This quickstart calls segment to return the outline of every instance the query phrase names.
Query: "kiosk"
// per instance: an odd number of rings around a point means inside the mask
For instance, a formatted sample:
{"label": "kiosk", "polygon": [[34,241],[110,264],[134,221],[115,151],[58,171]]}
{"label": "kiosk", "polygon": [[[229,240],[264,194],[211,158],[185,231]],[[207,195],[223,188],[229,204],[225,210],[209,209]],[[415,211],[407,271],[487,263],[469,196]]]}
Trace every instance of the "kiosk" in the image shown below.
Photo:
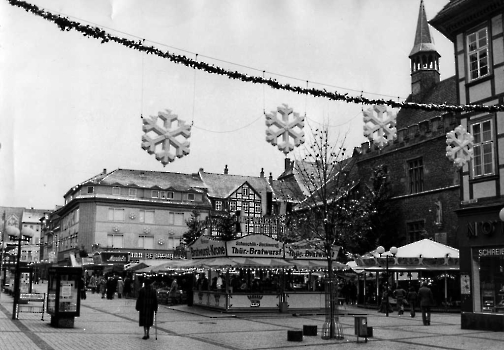
{"label": "kiosk", "polygon": [[51,315],[51,326],[62,328],[74,328],[74,318],[80,316],[80,299],[79,286],[82,274],[82,267],[52,267],[48,269],[47,313]]}

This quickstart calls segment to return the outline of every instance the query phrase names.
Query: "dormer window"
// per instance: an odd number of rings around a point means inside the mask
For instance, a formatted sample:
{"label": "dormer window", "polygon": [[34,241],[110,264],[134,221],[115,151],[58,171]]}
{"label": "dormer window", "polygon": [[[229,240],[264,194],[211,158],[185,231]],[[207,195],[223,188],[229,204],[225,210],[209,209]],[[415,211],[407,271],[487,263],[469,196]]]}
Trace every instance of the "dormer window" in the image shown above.
{"label": "dormer window", "polygon": [[113,187],[112,190],[112,195],[120,195],[121,192],[120,187]]}
{"label": "dormer window", "polygon": [[137,189],[131,188],[129,190],[129,196],[132,197],[136,197],[137,195]]}
{"label": "dormer window", "polygon": [[195,199],[195,194],[191,193],[190,192],[187,196],[188,200],[190,201],[194,201]]}
{"label": "dormer window", "polygon": [[93,194],[94,192],[94,187],[92,186],[88,186],[87,189],[87,193],[89,194]]}

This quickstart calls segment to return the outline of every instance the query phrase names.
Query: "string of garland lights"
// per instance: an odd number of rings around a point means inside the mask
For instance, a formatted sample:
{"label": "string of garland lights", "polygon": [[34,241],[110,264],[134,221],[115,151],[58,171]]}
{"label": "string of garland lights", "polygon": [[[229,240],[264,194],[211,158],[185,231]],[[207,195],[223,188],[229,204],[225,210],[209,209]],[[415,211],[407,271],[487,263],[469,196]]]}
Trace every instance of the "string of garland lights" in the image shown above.
{"label": "string of garland lights", "polygon": [[226,76],[230,79],[239,80],[256,84],[264,84],[274,89],[287,91],[341,102],[370,105],[387,105],[393,108],[417,109],[429,111],[462,112],[469,112],[473,111],[482,112],[491,112],[504,111],[504,105],[493,105],[489,106],[476,104],[461,105],[439,104],[422,104],[411,102],[402,102],[390,100],[378,99],[370,99],[363,96],[351,96],[347,93],[331,92],[325,89],[305,88],[288,84],[283,84],[274,79],[244,74],[237,71],[232,71],[210,64],[192,59],[182,55],[173,54],[168,51],[165,52],[153,46],[148,46],[144,45],[144,40],[135,41],[110,34],[100,28],[82,24],[78,22],[72,21],[65,17],[40,9],[35,5],[23,1],[15,0],[6,0],[13,6],[19,7],[31,13],[41,17],[55,24],[63,31],[69,31],[74,30],[83,34],[84,36],[101,40],[101,43],[115,42],[128,48],[133,49],[167,59],[174,63],[184,65],[193,69],[201,70],[211,74],[215,74]]}

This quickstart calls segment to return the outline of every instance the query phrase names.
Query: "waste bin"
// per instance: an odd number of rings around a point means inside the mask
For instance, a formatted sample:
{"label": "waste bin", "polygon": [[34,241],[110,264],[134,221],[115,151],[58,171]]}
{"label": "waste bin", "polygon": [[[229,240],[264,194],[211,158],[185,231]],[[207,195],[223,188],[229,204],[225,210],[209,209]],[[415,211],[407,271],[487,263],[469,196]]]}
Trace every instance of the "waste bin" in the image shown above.
{"label": "waste bin", "polygon": [[355,316],[354,322],[355,328],[355,334],[357,337],[357,342],[359,337],[365,337],[366,343],[367,341],[368,334],[367,317],[361,316]]}

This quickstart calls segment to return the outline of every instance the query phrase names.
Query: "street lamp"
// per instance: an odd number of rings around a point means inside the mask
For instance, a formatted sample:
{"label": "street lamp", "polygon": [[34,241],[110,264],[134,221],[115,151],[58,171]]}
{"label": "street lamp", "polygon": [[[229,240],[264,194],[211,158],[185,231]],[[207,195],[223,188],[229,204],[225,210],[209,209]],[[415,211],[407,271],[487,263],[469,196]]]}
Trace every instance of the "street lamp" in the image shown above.
{"label": "street lamp", "polygon": [[[389,255],[386,255],[386,290],[387,294],[386,301],[386,317],[390,316],[389,315],[389,293],[388,295],[389,287],[389,280],[388,273],[389,265],[388,263],[389,259]],[[385,252],[385,248],[383,246],[379,246],[376,250],[380,257],[380,259]],[[398,248],[394,246],[390,248],[389,252],[394,258],[397,253],[398,249]]]}

